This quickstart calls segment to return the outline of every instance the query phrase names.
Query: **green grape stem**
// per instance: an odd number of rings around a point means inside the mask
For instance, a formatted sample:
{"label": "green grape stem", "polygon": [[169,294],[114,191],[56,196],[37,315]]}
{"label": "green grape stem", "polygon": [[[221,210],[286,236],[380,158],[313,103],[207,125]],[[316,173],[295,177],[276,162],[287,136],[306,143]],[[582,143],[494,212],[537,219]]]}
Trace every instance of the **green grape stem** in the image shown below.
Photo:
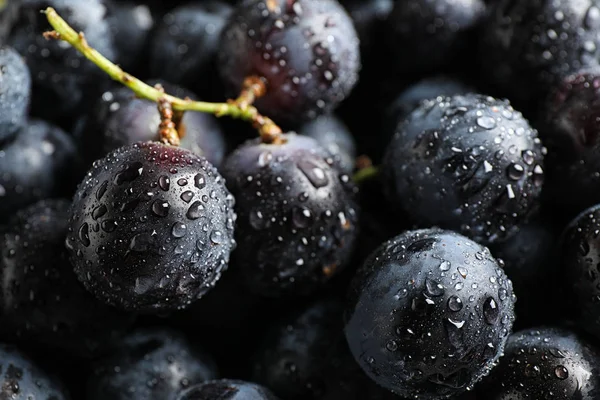
{"label": "green grape stem", "polygon": [[[43,11],[54,30],[44,33],[44,37],[48,39],[62,40],[68,43],[107,74],[114,80],[121,83],[131,89],[137,96],[157,103],[167,101],[174,112],[194,111],[212,114],[218,117],[227,116],[251,122],[260,133],[263,142],[270,143],[279,143],[282,130],[269,118],[261,115],[255,107],[251,105],[249,101],[231,100],[224,103],[215,103],[182,99],[168,94],[143,82],[125,71],[105,57],[87,43],[83,32],[76,32],[53,8],[50,7]],[[243,88],[244,98],[252,101],[264,93],[264,88],[256,88],[256,79],[250,79],[248,84],[253,86]],[[248,96],[248,90],[252,91],[252,95]]]}

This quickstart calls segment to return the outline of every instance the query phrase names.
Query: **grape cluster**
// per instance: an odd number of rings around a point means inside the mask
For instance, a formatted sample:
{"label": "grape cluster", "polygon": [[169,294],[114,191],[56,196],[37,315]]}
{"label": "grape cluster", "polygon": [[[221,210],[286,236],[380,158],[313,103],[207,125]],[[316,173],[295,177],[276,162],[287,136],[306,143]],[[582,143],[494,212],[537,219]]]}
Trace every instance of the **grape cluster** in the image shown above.
{"label": "grape cluster", "polygon": [[599,400],[600,391],[600,0],[123,0],[0,0],[0,399],[23,400],[532,400]]}

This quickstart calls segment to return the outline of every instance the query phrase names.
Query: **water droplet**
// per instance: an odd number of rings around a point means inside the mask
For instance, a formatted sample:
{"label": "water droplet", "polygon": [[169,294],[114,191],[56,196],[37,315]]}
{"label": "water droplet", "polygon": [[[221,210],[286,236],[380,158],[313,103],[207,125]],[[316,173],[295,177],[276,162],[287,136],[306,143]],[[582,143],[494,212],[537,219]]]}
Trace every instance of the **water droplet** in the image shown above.
{"label": "water droplet", "polygon": [[257,230],[261,230],[262,229],[266,226],[266,222],[267,222],[263,215],[263,213],[259,210],[255,210],[249,213],[249,222],[252,227]]}
{"label": "water droplet", "polygon": [[530,150],[526,150],[522,152],[522,158],[525,164],[530,166],[533,165],[534,161],[535,161],[535,157],[534,153]]}
{"label": "water droplet", "polygon": [[490,325],[494,325],[497,323],[499,316],[499,310],[496,302],[494,298],[488,297],[483,304],[483,312],[485,321]]}
{"label": "water droplet", "polygon": [[120,185],[126,182],[131,182],[138,178],[142,174],[143,170],[143,166],[141,162],[134,162],[127,167],[124,171],[117,174],[115,178],[115,184]]}
{"label": "water droplet", "polygon": [[309,159],[302,159],[297,164],[298,167],[316,189],[326,186],[329,182],[327,176],[324,169],[319,166],[313,161]]}
{"label": "water droplet", "polygon": [[493,171],[493,165],[491,164],[486,160],[484,160],[483,164],[485,173],[489,173],[489,172]]}
{"label": "water droplet", "polygon": [[585,17],[585,26],[590,29],[592,29],[600,27],[600,10],[599,8],[595,6],[591,6],[588,10]]}
{"label": "water droplet", "polygon": [[153,213],[157,216],[161,217],[165,217],[168,215],[170,207],[169,203],[158,199],[153,202],[151,209],[152,208]]}
{"label": "water droplet", "polygon": [[311,224],[312,220],[312,213],[307,208],[301,207],[294,207],[292,210],[292,222],[295,227],[300,228],[306,228]]}
{"label": "water droplet", "polygon": [[104,215],[105,215],[107,211],[107,207],[106,206],[102,204],[94,209],[92,213],[92,217],[95,221],[96,220],[100,218]]}
{"label": "water droplet", "polygon": [[172,235],[176,238],[180,238],[185,236],[187,232],[187,228],[186,225],[180,222],[177,222],[173,224],[172,229]]}
{"label": "water droplet", "polygon": [[198,189],[202,189],[206,186],[206,182],[205,177],[201,174],[196,174],[194,178],[195,185]]}
{"label": "water droplet", "polygon": [[216,230],[213,230],[210,235],[210,239],[212,243],[216,244],[220,244],[223,243],[224,239],[223,235],[220,231]]}
{"label": "water droplet", "polygon": [[590,251],[590,245],[587,241],[583,240],[579,242],[578,251],[579,255],[583,257],[587,255]]}
{"label": "water droplet", "polygon": [[532,378],[538,376],[540,373],[540,367],[534,364],[527,364],[525,367],[524,373],[526,377]]}
{"label": "water droplet", "polygon": [[137,252],[143,252],[148,251],[149,246],[152,244],[152,239],[150,235],[143,233],[134,235],[129,245],[129,250]]}
{"label": "water droplet", "polygon": [[345,213],[342,211],[341,211],[337,214],[340,225],[344,230],[347,230],[351,228],[351,225],[347,219]]}
{"label": "water droplet", "polygon": [[104,181],[97,190],[96,193],[96,199],[99,200],[102,198],[105,193],[107,189],[108,183],[108,181]]}
{"label": "water droplet", "polygon": [[458,329],[460,329],[464,326],[465,322],[466,321],[455,321],[449,318],[448,317],[448,322],[453,325]]}
{"label": "water droplet", "polygon": [[103,231],[108,233],[112,232],[116,229],[117,225],[117,223],[113,220],[112,220],[108,219],[110,220],[105,220],[101,223],[101,227]]}
{"label": "water droplet", "polygon": [[565,356],[563,352],[558,349],[554,348],[550,348],[549,351],[549,352],[553,357],[558,358],[565,358]]}
{"label": "water droplet", "polygon": [[194,193],[191,191],[186,191],[182,193],[180,197],[184,202],[189,203],[194,196]]}
{"label": "water droplet", "polygon": [[187,179],[183,178],[181,178],[177,180],[177,184],[182,187],[187,185],[188,183]]}
{"label": "water droplet", "polygon": [[[8,252],[8,258],[14,258],[15,254],[16,254],[16,250],[11,248]],[[67,240],[66,243],[68,248],[71,249],[73,248],[70,244],[69,240]]]}
{"label": "water droplet", "polygon": [[533,181],[534,185],[538,186],[538,187],[542,185],[544,180],[544,175],[542,167],[540,165],[536,165],[536,166],[533,171]]}
{"label": "water droplet", "polygon": [[398,349],[398,345],[396,341],[394,340],[390,340],[386,345],[387,350],[393,352],[397,350]]}
{"label": "water droplet", "polygon": [[298,197],[299,201],[304,202],[308,200],[309,196],[310,195],[306,192],[302,192]]}
{"label": "water droplet", "polygon": [[448,308],[449,309],[454,312],[458,312],[458,311],[462,310],[463,306],[462,300],[457,296],[451,296],[448,300],[447,304]]}
{"label": "water droplet", "polygon": [[508,295],[508,293],[506,289],[504,288],[500,288],[498,291],[498,296],[501,301],[505,301],[507,299]]}
{"label": "water droplet", "polygon": [[78,232],[78,236],[81,243],[86,247],[90,246],[89,231],[89,226],[87,222],[84,222],[80,227]]}
{"label": "water droplet", "polygon": [[483,128],[488,130],[492,129],[496,127],[496,121],[493,117],[487,116],[482,116],[477,119],[477,125],[478,125]]}
{"label": "water droplet", "polygon": [[260,167],[264,167],[266,166],[272,161],[273,157],[271,152],[266,151],[261,153],[260,153],[258,157],[258,166]]}
{"label": "water droplet", "polygon": [[170,187],[170,180],[168,176],[160,176],[158,180],[159,187],[164,191],[168,191]]}
{"label": "water droplet", "polygon": [[204,207],[200,201],[195,201],[189,208],[186,214],[186,217],[191,220],[193,220],[198,219],[201,215],[205,208]]}
{"label": "water droplet", "polygon": [[406,249],[406,251],[413,253],[419,253],[427,251],[433,249],[437,241],[436,239],[430,238],[424,238],[415,241],[409,245]]}
{"label": "water droplet", "polygon": [[458,267],[457,270],[461,276],[462,276],[465,280],[468,274],[468,270],[467,269],[462,267]]}
{"label": "water droplet", "polygon": [[507,174],[510,179],[515,181],[521,179],[523,176],[525,172],[524,167],[519,164],[515,163],[511,163],[507,168]]}
{"label": "water droplet", "polygon": [[444,319],[444,326],[448,340],[453,347],[458,350],[462,350],[464,346],[464,340],[462,328],[465,322],[463,321],[458,322],[450,319]]}
{"label": "water droplet", "polygon": [[554,371],[555,375],[558,379],[563,380],[567,379],[569,375],[567,368],[561,365],[560,365],[556,367]]}
{"label": "water droplet", "polygon": [[439,269],[442,271],[448,271],[450,269],[451,265],[452,264],[448,261],[444,261],[440,263]]}
{"label": "water droplet", "polygon": [[426,289],[426,293],[431,296],[434,297],[442,296],[444,293],[444,287],[439,283],[431,279],[427,278],[426,277],[425,283]]}

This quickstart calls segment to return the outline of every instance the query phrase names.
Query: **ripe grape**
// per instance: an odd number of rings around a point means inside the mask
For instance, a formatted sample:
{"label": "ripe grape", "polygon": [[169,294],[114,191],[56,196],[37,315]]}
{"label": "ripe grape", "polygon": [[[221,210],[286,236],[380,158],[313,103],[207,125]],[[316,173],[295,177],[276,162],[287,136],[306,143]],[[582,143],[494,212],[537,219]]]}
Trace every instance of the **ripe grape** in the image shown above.
{"label": "ripe grape", "polygon": [[237,5],[222,36],[219,55],[219,71],[232,96],[237,96],[246,77],[254,76],[264,79],[267,89],[267,94],[256,102],[258,110],[279,122],[296,123],[330,111],[347,96],[357,82],[360,65],[359,41],[351,19],[341,5],[335,0],[277,0],[273,1],[245,0]]}
{"label": "ripe grape", "polygon": [[227,268],[230,252],[233,247],[234,201],[217,170],[205,159],[183,149],[146,141],[120,148],[95,163],[79,187],[72,206],[66,243],[76,273],[85,286],[102,301],[130,311],[161,312],[185,307],[209,291]]}

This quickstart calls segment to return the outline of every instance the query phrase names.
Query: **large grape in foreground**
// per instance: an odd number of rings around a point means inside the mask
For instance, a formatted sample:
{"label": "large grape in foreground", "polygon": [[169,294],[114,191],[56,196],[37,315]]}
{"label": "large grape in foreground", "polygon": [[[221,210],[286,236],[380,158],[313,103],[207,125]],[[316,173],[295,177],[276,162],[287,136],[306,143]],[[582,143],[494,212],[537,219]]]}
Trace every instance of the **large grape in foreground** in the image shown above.
{"label": "large grape in foreground", "polygon": [[345,334],[354,357],[366,373],[377,383],[401,396],[426,400],[445,399],[465,391],[487,374],[501,355],[515,317],[512,284],[488,249],[455,232],[433,229],[407,232],[381,245],[366,261],[352,283],[345,316]]}
{"label": "large grape in foreground", "polygon": [[387,185],[387,197],[394,207],[398,207],[408,214],[421,227],[437,226],[458,231],[479,242],[488,244],[505,240],[515,233],[517,226],[527,220],[538,204],[543,180],[543,155],[545,151],[535,131],[521,113],[513,109],[507,101],[476,94],[450,96],[422,102],[404,121],[398,124],[395,135],[387,150],[382,169]]}
{"label": "large grape in foreground", "polygon": [[205,159],[183,149],[146,141],[121,148],[96,162],[79,188],[73,202],[66,244],[76,273],[85,286],[101,300],[128,310],[160,312],[184,307],[207,292],[216,282],[227,267],[230,252],[233,246],[234,201],[217,170]]}
{"label": "large grape in foreground", "polygon": [[239,245],[232,263],[245,278],[243,283],[259,294],[275,296],[295,294],[306,294],[313,292],[327,282],[347,265],[357,235],[358,207],[354,199],[356,188],[348,175],[341,172],[331,155],[313,139],[295,134],[283,134],[281,140],[285,143],[277,144],[261,143],[259,139],[248,141],[233,152],[224,162],[223,169],[229,188],[237,200],[236,207],[239,217],[236,229],[236,237]]}

